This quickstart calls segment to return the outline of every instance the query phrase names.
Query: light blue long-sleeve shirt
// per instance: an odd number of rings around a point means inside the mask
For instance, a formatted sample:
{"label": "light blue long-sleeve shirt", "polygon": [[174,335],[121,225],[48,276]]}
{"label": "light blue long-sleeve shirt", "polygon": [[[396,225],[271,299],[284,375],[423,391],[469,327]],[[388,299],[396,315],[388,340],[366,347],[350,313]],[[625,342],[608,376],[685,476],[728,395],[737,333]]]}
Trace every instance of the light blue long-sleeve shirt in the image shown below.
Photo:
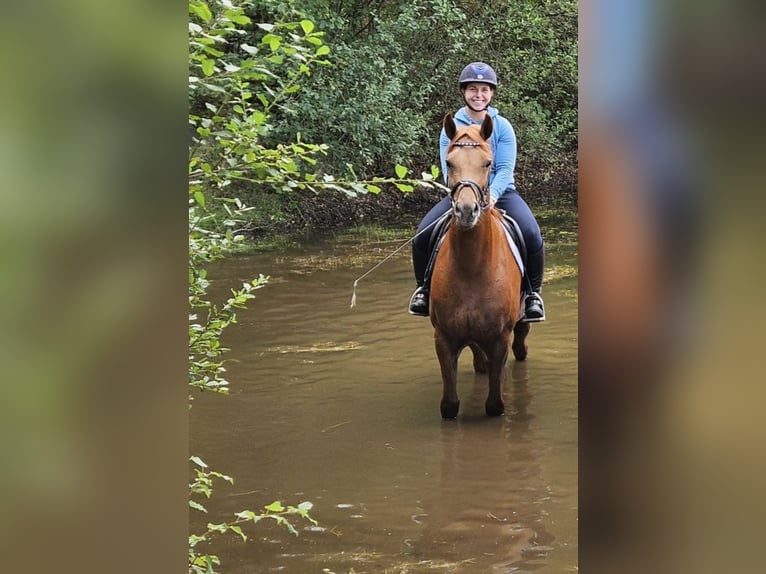
{"label": "light blue long-sleeve shirt", "polygon": [[[493,153],[493,161],[490,176],[490,194],[496,199],[509,190],[515,191],[514,172],[517,150],[517,145],[515,133],[509,121],[500,115],[497,109],[493,107],[488,107],[487,112],[493,120],[494,127],[489,143]],[[440,135],[440,156],[441,168],[445,184],[447,178],[446,151],[450,141],[443,128]],[[463,106],[454,116],[455,123],[458,128],[474,124],[481,124],[471,118]]]}

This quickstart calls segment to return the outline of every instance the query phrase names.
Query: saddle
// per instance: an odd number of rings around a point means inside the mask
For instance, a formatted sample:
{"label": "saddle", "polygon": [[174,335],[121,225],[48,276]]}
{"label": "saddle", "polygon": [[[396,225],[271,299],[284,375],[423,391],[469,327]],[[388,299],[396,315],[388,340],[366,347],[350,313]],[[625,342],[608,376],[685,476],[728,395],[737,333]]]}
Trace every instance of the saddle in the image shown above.
{"label": "saddle", "polygon": [[[434,225],[430,234],[428,248],[430,255],[424,278],[424,289],[430,292],[430,281],[435,262],[447,231],[452,220],[451,213],[448,211],[438,219]],[[527,260],[527,252],[524,239],[518,223],[503,210],[498,209],[502,216],[501,221],[504,227],[509,245],[516,259],[523,276],[525,272]],[[522,285],[529,284],[528,280],[527,282],[522,282]]]}

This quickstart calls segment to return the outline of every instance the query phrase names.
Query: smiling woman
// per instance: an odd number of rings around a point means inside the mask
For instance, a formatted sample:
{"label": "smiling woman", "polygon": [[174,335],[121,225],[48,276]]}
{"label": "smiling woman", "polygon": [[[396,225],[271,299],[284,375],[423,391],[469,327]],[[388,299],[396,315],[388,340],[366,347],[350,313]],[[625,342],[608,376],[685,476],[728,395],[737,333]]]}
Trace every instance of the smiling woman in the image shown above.
{"label": "smiling woman", "polygon": [[[499,114],[498,110],[490,105],[498,84],[497,75],[491,66],[482,62],[475,62],[467,65],[461,73],[458,82],[465,104],[454,116],[454,124],[459,128],[480,124],[489,117],[493,126],[491,136],[486,140],[493,155],[489,177],[489,205],[506,212],[518,223],[525,241],[528,257],[524,283],[527,294],[522,322],[536,322],[545,320],[545,312],[541,294],[545,253],[543,239],[537,222],[528,205],[515,189],[514,176],[517,149],[515,132],[509,121]],[[418,286],[410,300],[409,311],[412,315],[429,316],[429,288],[425,276],[431,254],[431,242],[428,234],[423,233],[414,240],[412,252],[415,278]],[[450,210],[450,199],[445,197],[428,212],[418,227],[419,232],[431,225]],[[446,175],[448,171],[447,155],[451,139],[443,129],[440,138],[440,152],[442,173]]]}

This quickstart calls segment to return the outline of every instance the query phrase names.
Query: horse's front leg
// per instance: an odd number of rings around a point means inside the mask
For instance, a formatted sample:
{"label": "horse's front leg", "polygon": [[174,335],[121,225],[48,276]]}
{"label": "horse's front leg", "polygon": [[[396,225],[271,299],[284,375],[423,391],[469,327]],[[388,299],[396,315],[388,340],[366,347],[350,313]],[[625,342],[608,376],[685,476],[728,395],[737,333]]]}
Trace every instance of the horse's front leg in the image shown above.
{"label": "horse's front leg", "polygon": [[509,335],[505,332],[503,336],[491,344],[487,349],[487,355],[489,366],[489,390],[487,399],[485,405],[485,411],[488,416],[498,416],[504,414],[504,402],[502,396],[503,390],[503,386],[506,376],[506,369],[508,354]]}
{"label": "horse's front leg", "polygon": [[457,377],[457,365],[460,348],[456,348],[438,329],[435,332],[435,347],[440,366],[443,383],[443,394],[440,407],[442,417],[446,419],[455,419],[459,410],[459,401],[456,389]]}

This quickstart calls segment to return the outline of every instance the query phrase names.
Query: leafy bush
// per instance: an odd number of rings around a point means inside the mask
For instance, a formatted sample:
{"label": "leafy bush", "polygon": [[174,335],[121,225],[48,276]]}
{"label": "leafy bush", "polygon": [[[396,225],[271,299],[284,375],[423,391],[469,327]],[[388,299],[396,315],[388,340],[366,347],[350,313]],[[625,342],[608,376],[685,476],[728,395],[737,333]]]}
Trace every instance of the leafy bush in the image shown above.
{"label": "leafy bush", "polygon": [[[321,150],[320,146],[304,145],[299,141],[292,145],[269,148],[259,142],[268,129],[267,112],[291,91],[298,77],[306,72],[300,63],[287,78],[277,78],[254,59],[231,58],[235,45],[230,40],[242,35],[241,27],[251,22],[240,5],[227,0],[190,0],[190,51],[190,123],[193,129],[189,163],[189,365],[190,409],[193,391],[229,392],[222,355],[228,350],[221,346],[221,336],[224,330],[236,321],[236,313],[268,279],[262,276],[243,284],[220,308],[209,300],[206,264],[230,253],[243,236],[235,232],[248,210],[238,199],[222,197],[220,192],[236,181],[259,177],[263,183],[279,187],[299,172],[298,161],[311,161],[311,155]],[[276,500],[258,512],[243,510],[226,522],[208,522],[205,532],[189,535],[189,573],[212,573],[221,560],[215,555],[199,551],[199,544],[210,540],[211,536],[231,532],[247,539],[241,524],[269,518],[297,533],[287,517],[293,515],[315,522],[307,513],[313,506],[308,502],[286,507]],[[303,61],[311,63],[326,53],[310,21],[261,26],[268,31],[264,41],[272,58],[282,48],[279,33],[294,34],[300,28],[301,36],[293,55],[300,54]],[[232,477],[210,469],[198,456],[191,456],[194,473],[190,485],[189,506],[194,512],[208,512],[198,498],[212,496],[214,478],[233,483]],[[250,91],[250,83],[253,79],[263,82],[265,93]],[[249,54],[259,50],[239,43],[238,48]],[[302,42],[320,47],[307,49]]]}
{"label": "leafy bush", "polygon": [[437,139],[443,114],[463,105],[456,82],[463,65],[474,60],[486,60],[496,68],[501,81],[494,104],[513,122],[520,143],[519,170],[530,178],[530,185],[542,183],[541,177],[576,167],[577,127],[577,3],[572,0],[523,0],[487,7],[468,0],[414,0],[410,2],[343,0],[329,4],[324,0],[308,0],[300,4],[303,10],[319,23],[334,47],[328,58],[332,63],[306,79],[298,97],[275,115],[272,137],[280,139],[300,130],[309,140],[325,143],[328,149],[318,160],[321,170],[339,174],[351,162],[362,177],[387,175],[393,163],[408,165],[415,172],[426,170],[438,157]]}

